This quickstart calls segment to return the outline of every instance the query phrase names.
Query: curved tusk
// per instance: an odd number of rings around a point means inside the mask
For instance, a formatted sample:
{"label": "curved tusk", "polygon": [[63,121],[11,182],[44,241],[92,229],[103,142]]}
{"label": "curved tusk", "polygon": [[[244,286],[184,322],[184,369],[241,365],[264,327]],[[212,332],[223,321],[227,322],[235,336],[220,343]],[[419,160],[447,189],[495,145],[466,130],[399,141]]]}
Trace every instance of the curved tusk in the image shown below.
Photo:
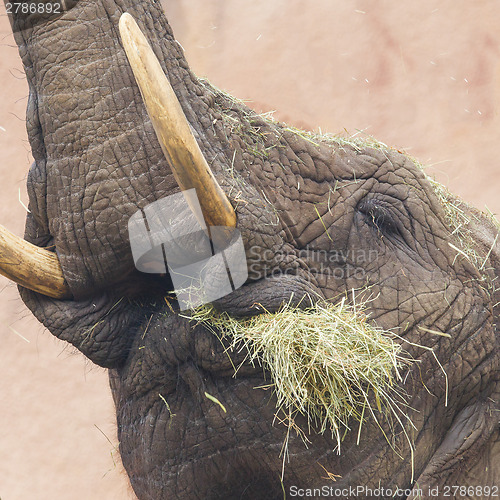
{"label": "curved tusk", "polygon": [[59,261],[56,254],[32,244],[15,235],[0,225],[0,274],[26,288],[47,296],[58,299],[70,299],[72,295],[68,286],[64,279]]}
{"label": "curved tusk", "polygon": [[207,226],[236,226],[236,215],[232,206],[213,175],[194,137],[178,100],[149,43],[131,15],[125,12],[120,19],[119,26],[123,45],[146,107],[164,154],[169,163],[175,178],[182,191],[195,188]]}

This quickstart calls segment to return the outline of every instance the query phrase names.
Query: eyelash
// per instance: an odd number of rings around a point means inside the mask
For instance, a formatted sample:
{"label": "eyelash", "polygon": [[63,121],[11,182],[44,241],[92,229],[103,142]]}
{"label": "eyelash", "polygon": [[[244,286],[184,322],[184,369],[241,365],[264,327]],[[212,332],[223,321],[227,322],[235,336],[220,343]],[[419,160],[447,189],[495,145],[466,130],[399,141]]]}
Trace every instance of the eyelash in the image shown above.
{"label": "eyelash", "polygon": [[373,200],[369,200],[362,204],[358,207],[359,211],[363,214],[367,223],[381,233],[388,235],[393,234],[400,234],[400,230],[398,224],[393,215],[390,207],[386,206],[386,203],[377,202]]}

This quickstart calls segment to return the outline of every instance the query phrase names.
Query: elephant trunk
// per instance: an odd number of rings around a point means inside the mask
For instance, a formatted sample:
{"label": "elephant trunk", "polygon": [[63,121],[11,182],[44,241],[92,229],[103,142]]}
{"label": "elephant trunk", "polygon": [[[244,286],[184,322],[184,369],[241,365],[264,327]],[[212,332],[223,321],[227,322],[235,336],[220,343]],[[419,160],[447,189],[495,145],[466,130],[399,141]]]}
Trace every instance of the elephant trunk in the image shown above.
{"label": "elephant trunk", "polygon": [[24,16],[21,12],[9,14],[15,37],[23,61],[30,90],[27,113],[28,135],[35,161],[28,174],[28,190],[30,209],[25,237],[30,242],[53,240],[64,278],[77,301],[126,280],[135,269],[128,234],[128,221],[136,212],[153,202],[178,191],[179,187],[163,154],[126,57],[118,32],[119,18],[125,12],[131,12],[150,42],[163,70],[168,73],[171,85],[190,126],[203,141],[200,147],[209,162],[221,153],[212,137],[211,126],[213,119],[206,90],[189,70],[181,48],[174,38],[159,2],[150,3],[131,0],[73,1],[65,0],[57,16]]}
{"label": "elephant trunk", "polygon": [[[120,33],[129,60],[164,154],[171,167],[177,182],[182,190],[196,188],[204,217],[209,226],[221,226],[236,227],[236,215],[230,203],[212,173],[198,145],[172,88],[147,40],[130,14],[124,13],[120,20]],[[40,248],[15,236],[0,225],[0,251],[4,258],[0,266],[0,273],[15,281],[20,285],[53,298],[64,299],[73,297],[63,276],[61,266],[56,254]]]}

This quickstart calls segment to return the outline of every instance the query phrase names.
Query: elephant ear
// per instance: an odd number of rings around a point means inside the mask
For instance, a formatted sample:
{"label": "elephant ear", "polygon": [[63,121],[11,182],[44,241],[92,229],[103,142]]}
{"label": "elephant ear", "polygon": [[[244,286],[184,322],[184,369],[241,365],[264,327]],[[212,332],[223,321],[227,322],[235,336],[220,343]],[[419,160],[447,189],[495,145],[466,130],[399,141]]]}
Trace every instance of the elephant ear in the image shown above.
{"label": "elephant ear", "polygon": [[[443,441],[416,482],[413,492],[408,498],[418,498],[444,495],[446,486],[459,485],[464,489],[455,492],[462,498],[476,498],[487,493],[478,494],[475,488],[479,485],[492,487],[497,484],[500,476],[500,429],[498,416],[500,411],[500,354],[497,348],[480,368],[476,369],[474,374],[479,384],[486,380],[487,389],[483,392],[488,395],[481,396],[461,411],[455,418]],[[451,204],[459,209],[468,223],[461,229],[466,235],[473,248],[475,254],[474,263],[485,278],[484,286],[490,293],[495,328],[488,340],[498,346],[500,338],[500,226],[495,219],[472,207],[448,193]],[[468,464],[475,464],[472,470]],[[455,495],[451,489],[449,496]]]}
{"label": "elephant ear", "polygon": [[[458,493],[460,498],[477,498],[483,495],[476,495],[478,485],[484,486],[495,487],[500,476],[500,438],[498,424],[498,404],[491,398],[468,406],[457,415],[445,438],[416,482],[409,499],[436,497],[446,494],[446,488],[457,484],[463,489],[456,492],[449,491],[447,496],[454,497]],[[476,464],[471,470],[469,464]]]}

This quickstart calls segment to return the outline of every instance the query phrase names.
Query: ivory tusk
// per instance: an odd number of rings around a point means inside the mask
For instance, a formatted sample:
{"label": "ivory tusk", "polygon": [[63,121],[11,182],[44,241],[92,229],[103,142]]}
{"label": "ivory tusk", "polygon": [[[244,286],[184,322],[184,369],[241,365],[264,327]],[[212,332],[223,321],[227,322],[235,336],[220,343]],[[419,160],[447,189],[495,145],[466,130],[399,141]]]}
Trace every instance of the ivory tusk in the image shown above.
{"label": "ivory tusk", "polygon": [[68,299],[72,297],[69,287],[65,281],[59,261],[56,254],[32,244],[15,235],[0,225],[0,274],[24,287],[49,297],[60,299]]}
{"label": "ivory tusk", "polygon": [[198,145],[178,100],[149,43],[131,15],[125,12],[120,18],[119,27],[123,45],[146,107],[164,154],[172,170],[174,176],[182,191],[195,188],[207,226],[219,226],[236,227],[236,215],[231,204],[213,175]]}

